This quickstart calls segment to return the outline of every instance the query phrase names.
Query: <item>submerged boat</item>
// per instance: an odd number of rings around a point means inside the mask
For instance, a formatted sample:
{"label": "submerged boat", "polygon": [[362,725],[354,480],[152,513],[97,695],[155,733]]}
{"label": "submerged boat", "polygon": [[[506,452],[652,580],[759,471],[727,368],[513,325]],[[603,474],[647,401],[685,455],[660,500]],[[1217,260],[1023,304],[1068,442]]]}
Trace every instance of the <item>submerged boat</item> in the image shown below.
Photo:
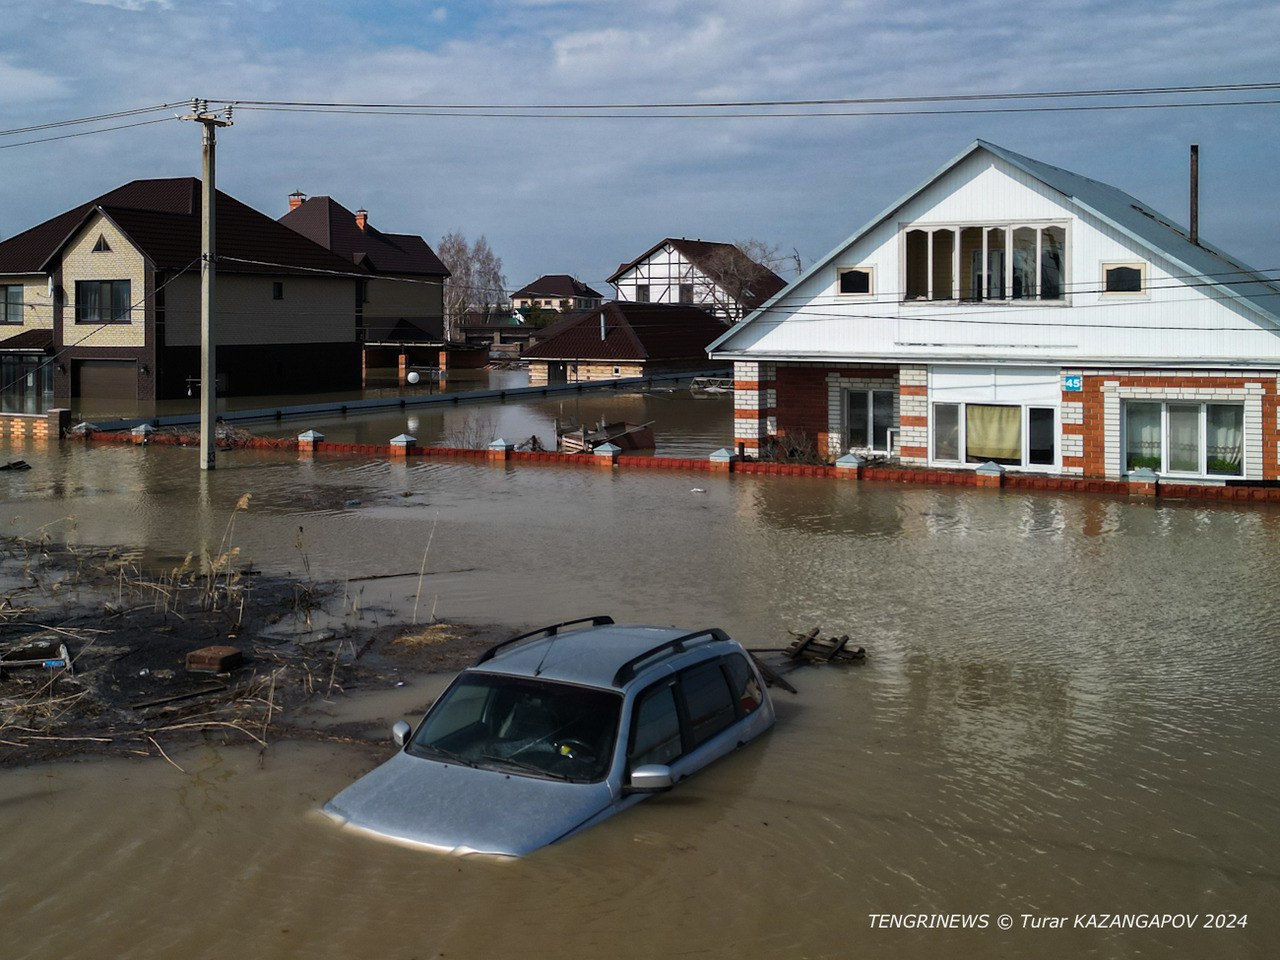
{"label": "submerged boat", "polygon": [[594,427],[585,426],[570,428],[557,432],[558,445],[561,452],[570,453],[590,452],[606,443],[611,443],[624,451],[654,449],[656,443],[651,421],[638,425],[622,421],[610,423],[602,421]]}

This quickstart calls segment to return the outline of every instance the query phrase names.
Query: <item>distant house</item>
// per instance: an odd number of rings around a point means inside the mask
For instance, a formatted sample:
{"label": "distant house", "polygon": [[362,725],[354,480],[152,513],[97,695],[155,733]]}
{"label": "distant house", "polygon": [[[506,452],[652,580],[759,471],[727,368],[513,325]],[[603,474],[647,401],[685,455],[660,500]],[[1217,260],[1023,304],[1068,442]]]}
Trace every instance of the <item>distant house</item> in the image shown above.
{"label": "distant house", "polygon": [[543,275],[512,295],[513,308],[517,310],[536,308],[566,313],[598,306],[605,302],[602,294],[571,276],[563,274]]}
{"label": "distant house", "polygon": [[[370,276],[361,280],[355,311],[363,349],[365,367],[396,367],[409,348],[426,344],[438,345],[443,342],[443,285],[450,272],[427,242],[419,235],[383,233],[369,223],[368,212],[362,208],[353,212],[328,196],[307,197],[299,191],[289,196],[290,211],[278,221],[345,259]],[[423,358],[437,355],[428,351]]]}
{"label": "distant house", "polygon": [[531,385],[643,376],[655,373],[707,369],[706,348],[724,329],[723,322],[703,309],[691,305],[639,303],[615,301],[568,317],[543,331],[544,339],[523,353],[529,364]]}
{"label": "distant house", "polygon": [[1219,484],[1236,479],[1280,481],[1280,287],[1128,194],[1111,186],[978,140],[925,183],[895,202],[711,347],[710,356],[735,365],[735,440],[754,453],[777,438],[806,435],[830,458],[847,451],[893,457],[912,465],[974,469],[991,461],[1010,471],[1114,479],[1145,468],[1171,480]]}
{"label": "distant house", "polygon": [[[201,182],[193,178],[135,180],[0,243],[0,362],[5,384],[30,384],[31,397],[9,396],[8,401],[67,404],[74,398],[151,400],[185,396],[199,389]],[[352,263],[220,191],[216,196],[218,271],[216,327],[218,391],[227,395],[347,389],[360,385],[359,349],[356,333],[356,280],[349,277]]]}
{"label": "distant house", "polygon": [[752,310],[786,286],[786,282],[769,268],[752,260],[735,244],[678,238],[665,238],[634,260],[621,265],[607,280],[615,286],[619,301],[694,304],[706,307],[726,324],[737,323]]}

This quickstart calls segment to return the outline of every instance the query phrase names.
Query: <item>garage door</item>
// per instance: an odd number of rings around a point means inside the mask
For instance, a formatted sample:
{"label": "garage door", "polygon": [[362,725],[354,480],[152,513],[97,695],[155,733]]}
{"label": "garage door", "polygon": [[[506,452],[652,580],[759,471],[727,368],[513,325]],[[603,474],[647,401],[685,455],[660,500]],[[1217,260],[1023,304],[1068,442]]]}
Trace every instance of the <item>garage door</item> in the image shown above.
{"label": "garage door", "polygon": [[72,393],[74,397],[93,399],[137,399],[137,367],[135,361],[97,360],[83,360],[73,363],[73,374]]}

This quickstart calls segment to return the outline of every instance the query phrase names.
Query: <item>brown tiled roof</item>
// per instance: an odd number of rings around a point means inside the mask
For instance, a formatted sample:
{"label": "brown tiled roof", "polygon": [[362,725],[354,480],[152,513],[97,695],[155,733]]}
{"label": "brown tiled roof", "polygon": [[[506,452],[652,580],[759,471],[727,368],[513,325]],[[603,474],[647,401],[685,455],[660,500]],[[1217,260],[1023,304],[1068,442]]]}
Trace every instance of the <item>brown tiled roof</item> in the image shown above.
{"label": "brown tiled roof", "polygon": [[[717,318],[697,306],[613,301],[599,307],[573,314],[543,331],[543,341],[524,352],[524,356],[533,359],[577,360],[681,360],[706,358],[705,347],[725,332],[724,324]],[[601,317],[603,313],[605,336],[601,339]]]}
{"label": "brown tiled roof", "polygon": [[513,294],[511,298],[528,297],[567,298],[575,297],[603,299],[603,295],[570,275],[557,274],[553,275],[544,275]]}
{"label": "brown tiled roof", "polygon": [[[0,274],[32,274],[46,271],[46,264],[95,211],[100,210],[122,230],[157,270],[184,268],[199,258],[201,247],[201,182],[195,178],[171,178],[133,181],[0,243]],[[352,272],[352,264],[219,190],[216,204],[217,247],[220,272],[274,274],[319,271]],[[263,261],[277,266],[241,263],[236,260]]]}
{"label": "brown tiled roof", "polygon": [[363,231],[356,223],[355,214],[328,196],[311,197],[280,218],[280,222],[317,243],[376,274],[412,274],[447,277],[451,273],[423,238],[415,235],[382,233],[367,222]]}
{"label": "brown tiled roof", "polygon": [[0,352],[15,350],[28,350],[33,351],[49,349],[53,344],[53,329],[35,329],[24,331],[6,339],[0,339]]}
{"label": "brown tiled roof", "polygon": [[618,269],[608,278],[608,282],[615,283],[619,277],[667,244],[680,252],[692,263],[718,283],[722,283],[723,273],[716,261],[731,257],[735,266],[742,276],[750,277],[747,287],[750,293],[743,305],[749,309],[754,309],[786,286],[787,282],[769,268],[750,259],[735,244],[679,238],[664,238],[635,260],[619,265]]}

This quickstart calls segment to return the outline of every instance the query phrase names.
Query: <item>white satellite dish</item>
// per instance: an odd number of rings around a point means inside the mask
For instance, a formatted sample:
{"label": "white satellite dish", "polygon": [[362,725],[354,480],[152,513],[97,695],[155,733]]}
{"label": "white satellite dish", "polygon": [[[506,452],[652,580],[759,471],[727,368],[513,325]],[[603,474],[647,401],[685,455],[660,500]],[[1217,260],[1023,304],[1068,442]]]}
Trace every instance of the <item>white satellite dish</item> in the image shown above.
{"label": "white satellite dish", "polygon": [[412,371],[408,373],[406,380],[410,384],[417,384],[421,378],[417,371]]}

